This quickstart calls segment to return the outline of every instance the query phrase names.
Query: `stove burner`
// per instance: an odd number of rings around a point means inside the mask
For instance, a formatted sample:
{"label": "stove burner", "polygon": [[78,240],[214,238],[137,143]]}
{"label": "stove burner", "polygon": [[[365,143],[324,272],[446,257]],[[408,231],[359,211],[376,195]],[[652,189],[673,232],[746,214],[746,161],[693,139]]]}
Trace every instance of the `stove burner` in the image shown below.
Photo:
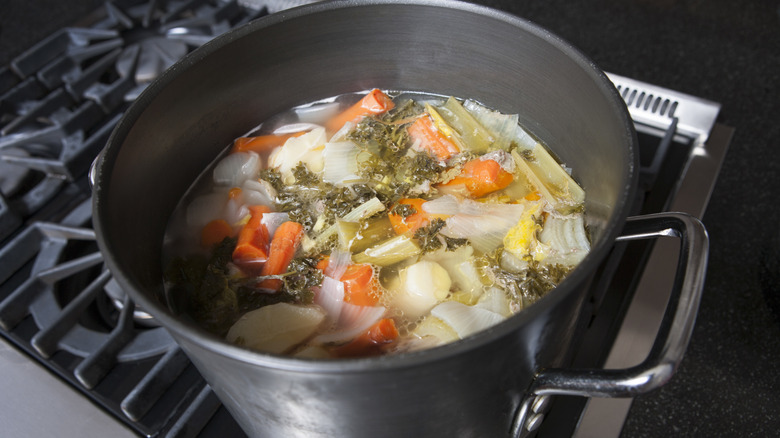
{"label": "stove burner", "polygon": [[214,0],[152,2],[129,5],[106,1],[101,19],[88,28],[65,28],[55,33],[13,60],[0,81],[0,159],[6,167],[13,165],[14,180],[3,177],[0,186],[0,240],[7,238],[23,220],[31,217],[60,192],[65,182],[76,180],[84,175],[93,159],[103,147],[122,113],[153,79],[189,52],[227,30],[265,14],[266,10],[245,10],[234,1]]}
{"label": "stove burner", "polygon": [[163,328],[134,324],[134,304],[126,297],[122,298],[122,309],[117,312],[109,302],[118,299],[104,294],[105,289],[111,289],[116,295],[110,273],[101,267],[102,257],[94,242],[94,231],[83,226],[91,217],[90,203],[86,200],[58,225],[41,221],[26,229],[0,251],[0,285],[32,263],[27,279],[15,287],[0,304],[0,325],[6,330],[13,329],[30,312],[40,330],[31,338],[31,343],[41,356],[48,358],[61,349],[85,359],[74,372],[84,386],[91,387],[97,384],[105,373],[116,362],[133,361],[156,356],[172,348],[175,343]]}

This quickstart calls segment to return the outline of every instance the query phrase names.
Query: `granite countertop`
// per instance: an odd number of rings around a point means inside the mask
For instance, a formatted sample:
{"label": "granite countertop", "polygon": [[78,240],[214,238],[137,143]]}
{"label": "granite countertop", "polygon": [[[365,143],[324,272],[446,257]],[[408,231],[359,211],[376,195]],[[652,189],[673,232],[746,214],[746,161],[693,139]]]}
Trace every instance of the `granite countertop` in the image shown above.
{"label": "granite countertop", "polygon": [[[774,436],[780,429],[780,318],[780,232],[777,225],[780,175],[780,88],[780,7],[778,1],[606,0],[571,2],[560,0],[534,1],[486,0],[478,2],[519,15],[553,31],[576,46],[604,70],[721,103],[722,109],[718,122],[737,129],[703,221],[709,230],[711,248],[708,275],[695,331],[683,363],[671,382],[657,392],[636,398],[622,434],[627,437],[658,436]],[[80,18],[102,3],[98,1],[5,0],[0,17],[0,65],[6,65],[14,56],[57,29]]]}

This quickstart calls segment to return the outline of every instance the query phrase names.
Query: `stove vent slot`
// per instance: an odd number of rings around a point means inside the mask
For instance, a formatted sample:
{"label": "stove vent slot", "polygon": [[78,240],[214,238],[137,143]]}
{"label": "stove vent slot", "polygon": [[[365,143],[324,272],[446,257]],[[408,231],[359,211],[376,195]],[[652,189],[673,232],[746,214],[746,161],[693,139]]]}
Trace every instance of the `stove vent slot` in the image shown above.
{"label": "stove vent slot", "polygon": [[672,100],[633,88],[623,86],[618,84],[616,86],[623,99],[629,107],[633,106],[638,109],[669,118],[674,118],[676,109],[679,104],[677,100]]}

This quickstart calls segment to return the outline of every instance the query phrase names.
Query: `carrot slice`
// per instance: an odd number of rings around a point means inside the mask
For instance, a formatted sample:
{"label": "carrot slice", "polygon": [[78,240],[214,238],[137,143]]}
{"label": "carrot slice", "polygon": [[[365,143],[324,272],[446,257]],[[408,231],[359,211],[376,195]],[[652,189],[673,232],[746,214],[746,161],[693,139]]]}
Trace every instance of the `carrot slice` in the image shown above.
{"label": "carrot slice", "polygon": [[233,261],[241,268],[249,268],[258,267],[268,259],[268,253],[269,233],[265,225],[261,222],[263,214],[272,211],[268,206],[250,206],[251,219],[242,227],[239,233],[237,245],[232,254]]}
{"label": "carrot slice", "polygon": [[408,205],[414,208],[416,212],[404,218],[404,217],[391,211],[388,215],[388,217],[394,230],[398,235],[410,232],[414,232],[418,229],[429,224],[432,219],[437,218],[447,219],[445,215],[432,215],[427,213],[423,210],[422,205],[426,200],[419,198],[401,198],[397,204],[403,204]]}
{"label": "carrot slice", "polygon": [[[260,275],[279,275],[285,273],[299,246],[305,230],[301,224],[293,221],[288,221],[283,223],[277,228],[271,241],[270,248],[267,261],[263,267]],[[276,279],[267,279],[260,282],[258,286],[262,288],[276,291],[282,286],[282,280]]]}
{"label": "carrot slice", "polygon": [[329,121],[326,125],[326,129],[331,132],[338,131],[346,122],[357,122],[364,116],[381,114],[392,109],[395,105],[391,98],[378,89],[373,89],[358,102]]}
{"label": "carrot slice", "polygon": [[446,160],[460,152],[458,146],[450,140],[436,128],[431,118],[427,115],[423,115],[408,127],[407,131],[413,141],[419,142],[419,148],[430,154],[435,158],[441,161]]}
{"label": "carrot slice", "polygon": [[234,232],[233,228],[228,222],[223,219],[219,219],[211,221],[204,226],[201,232],[201,245],[208,248],[223,241],[227,237],[232,237]]}
{"label": "carrot slice", "polygon": [[[379,300],[379,293],[381,290],[378,281],[374,275],[373,267],[369,264],[352,264],[347,267],[344,273],[338,280],[344,283],[344,301],[355,305],[366,306],[373,306],[377,304]],[[316,265],[318,269],[325,271],[329,263],[329,259],[327,256]]]}
{"label": "carrot slice", "polygon": [[440,187],[453,187],[462,184],[471,196],[477,198],[504,188],[508,186],[513,180],[513,175],[502,168],[498,162],[489,159],[483,160],[479,158],[468,162],[464,165],[460,174],[445,184]]}
{"label": "carrot slice", "polygon": [[397,339],[399,334],[393,319],[385,318],[380,320],[372,326],[364,333],[348,343],[333,349],[333,353],[339,357],[358,357],[371,356],[381,354],[383,347]]}
{"label": "carrot slice", "polygon": [[283,145],[288,139],[302,135],[306,133],[306,131],[283,134],[272,134],[250,137],[241,137],[234,140],[232,152],[246,152],[250,151],[258,153],[263,153],[272,149],[275,147]]}
{"label": "carrot slice", "polygon": [[232,187],[228,192],[228,198],[231,199],[237,199],[242,193],[242,189],[239,187]]}

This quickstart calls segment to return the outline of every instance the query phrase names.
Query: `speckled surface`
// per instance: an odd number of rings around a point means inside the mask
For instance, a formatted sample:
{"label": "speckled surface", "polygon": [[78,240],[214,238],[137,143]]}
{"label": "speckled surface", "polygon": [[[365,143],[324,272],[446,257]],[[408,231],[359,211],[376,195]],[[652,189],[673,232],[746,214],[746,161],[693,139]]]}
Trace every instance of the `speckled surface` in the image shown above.
{"label": "speckled surface", "polygon": [[[778,212],[780,162],[780,2],[774,0],[739,2],[731,0],[597,0],[574,2],[559,0],[531,1],[487,0],[479,2],[499,8],[535,22],[560,35],[593,59],[602,69],[718,102],[723,106],[718,122],[737,128],[704,220],[711,239],[710,262],[704,296],[693,338],[679,372],[666,387],[635,400],[623,432],[624,437],[691,436],[777,436],[780,432],[780,279]],[[79,19],[101,1],[4,0],[0,17],[0,65],[7,65],[12,57],[61,26]]]}

